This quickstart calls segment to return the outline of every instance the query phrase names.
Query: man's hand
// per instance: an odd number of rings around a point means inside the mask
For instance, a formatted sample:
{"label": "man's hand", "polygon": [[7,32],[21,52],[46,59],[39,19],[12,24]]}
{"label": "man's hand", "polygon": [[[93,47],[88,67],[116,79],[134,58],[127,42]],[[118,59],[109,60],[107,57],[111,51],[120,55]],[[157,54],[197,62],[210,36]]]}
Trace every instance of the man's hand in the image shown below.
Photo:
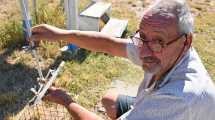
{"label": "man's hand", "polygon": [[62,34],[67,32],[67,30],[60,29],[56,27],[49,25],[45,24],[41,24],[41,25],[36,26],[32,28],[32,35],[31,40],[35,40],[38,41],[42,40],[53,41],[53,42],[58,40],[61,39]]}
{"label": "man's hand", "polygon": [[43,100],[45,100],[59,104],[60,104],[66,107],[71,103],[74,102],[67,92],[61,89],[53,87],[50,87],[47,92],[47,95],[43,97]]}
{"label": "man's hand", "polygon": [[76,120],[103,120],[100,117],[93,113],[89,111],[83,107],[78,104],[74,102],[67,92],[61,89],[53,87],[52,87],[48,89],[48,91],[47,95],[43,97],[43,100],[45,100],[59,104],[60,104],[66,107],[68,111],[73,117]]}

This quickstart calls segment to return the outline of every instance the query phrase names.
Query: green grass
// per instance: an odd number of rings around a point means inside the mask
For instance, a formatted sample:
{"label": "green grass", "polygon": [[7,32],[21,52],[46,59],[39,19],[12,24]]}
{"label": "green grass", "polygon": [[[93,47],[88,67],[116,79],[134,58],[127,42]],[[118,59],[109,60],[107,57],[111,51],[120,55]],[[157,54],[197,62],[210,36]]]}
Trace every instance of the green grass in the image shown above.
{"label": "green grass", "polygon": [[7,104],[13,104],[16,100],[18,96],[17,96],[15,92],[5,92],[7,93],[2,93],[0,96],[1,100],[0,98],[0,106]]}
{"label": "green grass", "polygon": [[204,64],[211,76],[214,81],[215,79],[215,69],[214,71],[215,65],[215,29],[215,25],[214,20],[215,22],[215,17],[213,13],[209,13],[205,12],[201,14],[201,16],[196,17],[196,22],[195,20],[196,26],[196,30],[195,32],[196,36],[194,38],[194,45],[200,55],[201,58]]}
{"label": "green grass", "polygon": [[8,22],[4,24],[4,26],[2,25],[0,29],[0,49],[2,49],[8,47],[20,45],[20,43],[23,43],[22,28],[20,22],[18,22],[14,20],[9,20]]}
{"label": "green grass", "polygon": [[[38,52],[43,59],[43,69],[45,73],[48,68],[58,65],[59,61],[64,60],[66,61],[63,71],[58,78],[55,84],[68,90],[79,103],[92,110],[103,94],[105,90],[109,87],[112,80],[117,79],[128,81],[129,83],[134,84],[138,83],[143,77],[143,72],[138,68],[129,62],[117,57],[110,56],[102,53],[94,53],[84,50],[80,50],[77,55],[73,55],[70,53],[61,53],[57,50],[63,45],[56,43],[41,43],[40,47],[38,47]],[[21,108],[26,104],[22,104],[29,100],[31,96],[29,89],[35,85],[36,83],[37,72],[35,68],[35,62],[30,53],[23,52],[20,48],[23,42],[21,19],[20,16],[16,18],[12,18],[7,21],[2,22],[0,30],[0,72],[0,120],[3,112],[9,119],[14,117]],[[194,45],[203,61],[204,64],[213,80],[215,79],[215,51],[215,17],[213,13],[207,12],[206,5],[196,4],[192,4],[193,8],[201,14],[196,17],[196,28],[195,32]],[[43,0],[39,0],[38,22],[37,24],[44,23],[51,24],[65,29],[65,16],[60,0],[56,1],[52,0],[45,1]],[[139,21],[134,13],[128,8],[125,1],[122,5],[113,5],[112,12],[112,17],[120,18],[129,20],[128,31],[128,36],[137,29]],[[89,0],[81,0],[79,8],[83,10],[84,6],[89,5]],[[36,25],[36,21],[33,17],[33,24]],[[116,2],[112,0],[106,0],[110,2]],[[15,107],[19,106],[18,109]]]}
{"label": "green grass", "polygon": [[67,62],[66,66],[62,75],[61,75],[56,83],[60,86],[69,89],[73,95],[74,96],[78,96],[77,100],[82,104],[82,105],[90,107],[89,108],[93,107],[98,100],[98,98],[101,98],[101,93],[109,86],[111,81],[115,79],[121,78],[121,80],[131,80],[131,76],[129,79],[129,75],[132,76],[133,83],[138,81],[142,76],[142,72],[138,69],[134,67],[130,63],[119,58],[114,57],[105,55],[100,53],[91,53],[85,60],[85,61],[80,64],[79,62],[75,62],[73,61]]}

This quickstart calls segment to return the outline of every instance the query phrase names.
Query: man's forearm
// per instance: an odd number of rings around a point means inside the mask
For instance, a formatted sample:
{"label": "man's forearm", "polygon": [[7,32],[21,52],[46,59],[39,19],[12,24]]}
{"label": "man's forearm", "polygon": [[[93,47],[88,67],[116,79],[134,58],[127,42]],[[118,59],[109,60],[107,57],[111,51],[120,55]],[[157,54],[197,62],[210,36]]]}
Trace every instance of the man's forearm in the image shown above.
{"label": "man's forearm", "polygon": [[78,120],[102,120],[102,118],[101,118],[95,114],[89,111],[78,104],[73,102],[73,103],[68,104],[66,107],[70,114],[72,115],[73,119]]}
{"label": "man's forearm", "polygon": [[44,24],[40,25],[39,25],[32,28],[32,33],[31,40],[46,40],[54,42],[55,41],[62,40],[76,45],[82,48],[83,48],[96,52],[102,52],[110,54],[115,56],[126,57],[127,57],[126,50],[126,45],[129,41],[128,39],[124,39],[112,37],[107,35],[100,32],[86,31],[70,30],[66,30],[55,27],[50,25]]}
{"label": "man's forearm", "polygon": [[107,35],[103,34],[99,32],[87,31],[77,31],[72,30],[64,32],[64,34],[60,35],[63,37],[60,37],[65,39],[62,39],[68,42],[72,43],[82,48],[83,48],[96,52],[102,52],[110,54],[116,56],[126,57],[126,44],[128,41],[129,40],[125,39],[111,37]]}

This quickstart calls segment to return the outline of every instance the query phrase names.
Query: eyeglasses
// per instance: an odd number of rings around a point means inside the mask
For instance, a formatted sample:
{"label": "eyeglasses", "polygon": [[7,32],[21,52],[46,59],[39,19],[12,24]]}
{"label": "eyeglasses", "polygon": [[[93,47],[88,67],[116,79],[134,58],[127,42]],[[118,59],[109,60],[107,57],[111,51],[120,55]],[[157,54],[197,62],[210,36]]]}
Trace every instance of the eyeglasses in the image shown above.
{"label": "eyeglasses", "polygon": [[153,52],[158,52],[158,53],[162,52],[162,49],[168,46],[169,45],[170,45],[178,40],[185,35],[186,37],[186,34],[183,34],[178,37],[177,38],[172,40],[167,43],[161,42],[163,41],[157,40],[149,41],[143,38],[137,37],[137,35],[139,32],[139,30],[137,31],[131,36],[130,37],[133,42],[133,44],[141,48],[142,47],[146,47],[146,46]]}

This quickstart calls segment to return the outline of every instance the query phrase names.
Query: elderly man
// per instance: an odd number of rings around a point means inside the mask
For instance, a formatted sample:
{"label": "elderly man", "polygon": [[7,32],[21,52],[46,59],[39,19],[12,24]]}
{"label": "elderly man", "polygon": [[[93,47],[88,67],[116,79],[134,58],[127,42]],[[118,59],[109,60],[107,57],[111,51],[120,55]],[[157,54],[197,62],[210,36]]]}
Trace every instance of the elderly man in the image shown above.
{"label": "elderly man", "polygon": [[[193,19],[188,7],[184,0],[159,0],[154,3],[145,10],[139,28],[131,39],[126,39],[114,38],[97,32],[71,31],[64,30],[47,25],[40,25],[33,28],[33,38],[40,39],[46,39],[52,41],[56,41],[60,39],[77,45],[84,48],[94,51],[104,52],[115,56],[124,57],[129,59],[136,64],[141,66],[145,72],[144,79],[139,88],[137,96],[134,98],[128,96],[115,94],[108,94],[103,97],[102,102],[106,110],[108,115],[111,119],[132,120],[214,120],[215,116],[215,88],[213,83],[194,48],[191,45],[193,36]],[[48,94],[44,99],[64,105],[75,119],[87,119],[87,120],[102,119],[97,116],[76,103],[62,90],[55,88],[50,88]]]}

